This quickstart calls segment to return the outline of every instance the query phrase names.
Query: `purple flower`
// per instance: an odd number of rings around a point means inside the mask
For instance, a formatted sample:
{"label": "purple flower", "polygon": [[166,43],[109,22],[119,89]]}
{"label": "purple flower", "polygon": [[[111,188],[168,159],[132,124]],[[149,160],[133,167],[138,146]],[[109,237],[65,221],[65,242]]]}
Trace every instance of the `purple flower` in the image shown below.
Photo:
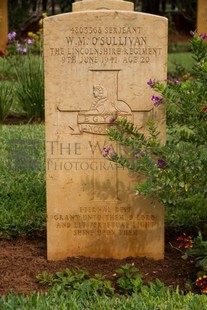
{"label": "purple flower", "polygon": [[207,38],[207,34],[200,34],[199,37],[205,40]]}
{"label": "purple flower", "polygon": [[119,115],[118,111],[116,111],[113,117],[109,119],[109,123],[113,123],[116,122],[116,121],[118,117],[118,113]]}
{"label": "purple flower", "polygon": [[27,52],[27,48],[25,47],[17,46],[17,51],[22,54],[26,54]]}
{"label": "purple flower", "polygon": [[138,153],[134,155],[135,158],[139,158],[140,157],[140,153]]}
{"label": "purple flower", "polygon": [[109,123],[114,123],[117,119],[118,118],[113,117],[109,119]]}
{"label": "purple flower", "polygon": [[8,33],[8,40],[10,41],[16,38],[16,32],[12,32]]}
{"label": "purple flower", "polygon": [[151,78],[147,81],[147,83],[152,89],[154,87],[154,83]]}
{"label": "purple flower", "polygon": [[111,149],[111,147],[103,147],[103,150],[108,153]]}
{"label": "purple flower", "polygon": [[194,36],[196,34],[196,30],[194,31],[191,30],[190,33],[190,35]]}
{"label": "purple flower", "polygon": [[111,151],[111,147],[103,147],[103,151],[105,152],[103,155],[103,157],[107,157],[109,154],[110,149]]}
{"label": "purple flower", "polygon": [[165,168],[166,166],[166,161],[163,159],[159,158],[157,161],[157,167],[160,168]]}
{"label": "purple flower", "polygon": [[137,159],[141,157],[141,156],[145,156],[147,154],[146,151],[141,151],[140,153],[136,153],[134,156],[134,158],[138,158]]}
{"label": "purple flower", "polygon": [[156,96],[153,95],[151,98],[152,101],[154,101],[154,106],[157,107],[163,102],[163,98]]}
{"label": "purple flower", "polygon": [[118,155],[114,152],[111,152],[109,156],[112,158],[114,158]]}
{"label": "purple flower", "polygon": [[33,44],[35,40],[33,39],[27,38],[25,42],[27,42],[25,43],[29,45]]}

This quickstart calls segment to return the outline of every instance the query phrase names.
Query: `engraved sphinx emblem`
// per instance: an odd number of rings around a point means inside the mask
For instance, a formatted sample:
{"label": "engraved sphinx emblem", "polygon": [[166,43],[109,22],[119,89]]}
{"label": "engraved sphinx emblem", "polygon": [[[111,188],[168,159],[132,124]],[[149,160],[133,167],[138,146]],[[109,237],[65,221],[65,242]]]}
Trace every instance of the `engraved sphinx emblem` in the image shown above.
{"label": "engraved sphinx emblem", "polygon": [[87,132],[95,134],[106,134],[106,129],[107,131],[108,126],[111,122],[113,115],[119,115],[126,118],[131,121],[133,120],[132,112],[128,104],[124,101],[118,99],[114,99],[109,98],[106,87],[100,84],[93,85],[93,93],[94,99],[88,111],[81,111],[78,115],[78,120],[79,128],[81,132]]}
{"label": "engraved sphinx emblem", "polygon": [[116,100],[110,100],[107,95],[107,91],[105,87],[101,85],[94,85],[93,89],[94,101],[91,105],[90,110],[85,113],[94,114],[110,114],[114,113],[125,114],[131,114],[131,110],[129,106],[124,101]]}

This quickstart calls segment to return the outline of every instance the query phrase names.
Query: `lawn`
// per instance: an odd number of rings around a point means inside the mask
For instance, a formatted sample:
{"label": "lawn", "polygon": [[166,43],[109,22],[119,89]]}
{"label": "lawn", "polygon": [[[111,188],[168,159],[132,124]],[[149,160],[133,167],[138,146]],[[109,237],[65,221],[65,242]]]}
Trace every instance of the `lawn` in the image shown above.
{"label": "lawn", "polygon": [[178,65],[185,68],[187,72],[191,72],[194,61],[192,55],[193,57],[192,53],[186,52],[184,53],[169,53],[168,56],[168,73],[171,74],[175,74],[176,72],[176,66],[178,66]]}

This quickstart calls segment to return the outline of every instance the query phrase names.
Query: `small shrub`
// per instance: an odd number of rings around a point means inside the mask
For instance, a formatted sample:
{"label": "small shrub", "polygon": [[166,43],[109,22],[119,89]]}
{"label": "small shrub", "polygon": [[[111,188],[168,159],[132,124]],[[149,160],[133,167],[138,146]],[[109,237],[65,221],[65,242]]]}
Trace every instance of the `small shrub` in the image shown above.
{"label": "small shrub", "polygon": [[[199,229],[204,229],[203,223],[207,220],[206,212],[207,198],[207,150],[206,146],[207,136],[207,50],[206,37],[195,34],[191,43],[195,64],[192,69],[193,75],[170,80],[165,84],[150,80],[146,83],[156,92],[152,97],[152,107],[156,108],[161,105],[165,105],[167,112],[167,141],[165,145],[160,144],[156,123],[152,120],[148,120],[148,136],[145,136],[138,131],[136,127],[127,120],[118,116],[114,117],[114,125],[108,131],[109,138],[120,146],[118,153],[111,152],[110,148],[105,147],[103,156],[114,162],[135,172],[138,176],[144,176],[144,181],[136,185],[136,194],[139,195],[149,196],[160,201],[168,207],[172,209],[182,209],[186,220],[189,225],[194,225]],[[182,227],[184,223],[181,216],[176,223]],[[192,217],[189,221],[189,213]]]}
{"label": "small shrub", "polygon": [[41,57],[37,56],[34,56],[28,59],[23,57],[22,65],[16,68],[17,79],[18,83],[16,85],[16,97],[20,107],[22,108],[24,114],[30,122],[31,120],[40,121],[44,120],[44,78],[43,61]]}
{"label": "small shrub", "polygon": [[88,296],[94,292],[98,293],[98,294],[102,295],[113,296],[114,290],[111,285],[110,281],[105,280],[105,276],[98,274],[95,275],[94,278],[89,278],[89,274],[87,270],[82,270],[78,268],[76,269],[70,269],[66,268],[64,272],[56,272],[55,275],[52,275],[44,271],[44,272],[36,276],[36,278],[40,284],[45,285],[54,286],[54,289],[62,290],[65,289],[75,290],[79,292],[81,296],[85,295],[89,295]]}
{"label": "small shrub", "polygon": [[38,121],[44,120],[44,74],[42,54],[42,20],[47,15],[43,14],[43,18],[39,21],[39,29],[36,34],[31,32],[28,34],[28,38],[21,42],[16,40],[16,32],[12,32],[8,34],[8,43],[4,59],[5,58],[8,62],[10,66],[15,74],[15,81],[14,94],[19,105],[24,115],[29,121],[33,120]]}
{"label": "small shrub", "polygon": [[139,269],[135,267],[132,265],[127,264],[116,270],[116,272],[119,275],[116,282],[118,287],[121,293],[128,294],[136,293],[141,290],[141,288],[143,284],[142,277],[139,273]]}
{"label": "small shrub", "polygon": [[0,123],[1,123],[5,120],[9,113],[13,103],[13,89],[11,84],[7,82],[3,81],[0,81]]}

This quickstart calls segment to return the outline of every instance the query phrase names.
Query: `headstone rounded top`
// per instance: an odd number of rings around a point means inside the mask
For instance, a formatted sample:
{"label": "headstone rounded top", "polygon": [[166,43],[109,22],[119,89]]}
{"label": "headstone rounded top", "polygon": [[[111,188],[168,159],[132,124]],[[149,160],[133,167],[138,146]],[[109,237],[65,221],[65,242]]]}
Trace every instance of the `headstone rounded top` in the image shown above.
{"label": "headstone rounded top", "polygon": [[73,3],[72,8],[73,12],[75,11],[79,11],[98,10],[102,10],[100,9],[106,10],[104,9],[111,10],[116,10],[133,11],[134,9],[134,4],[131,2],[119,0],[84,0],[80,1],[75,1],[77,2]]}

